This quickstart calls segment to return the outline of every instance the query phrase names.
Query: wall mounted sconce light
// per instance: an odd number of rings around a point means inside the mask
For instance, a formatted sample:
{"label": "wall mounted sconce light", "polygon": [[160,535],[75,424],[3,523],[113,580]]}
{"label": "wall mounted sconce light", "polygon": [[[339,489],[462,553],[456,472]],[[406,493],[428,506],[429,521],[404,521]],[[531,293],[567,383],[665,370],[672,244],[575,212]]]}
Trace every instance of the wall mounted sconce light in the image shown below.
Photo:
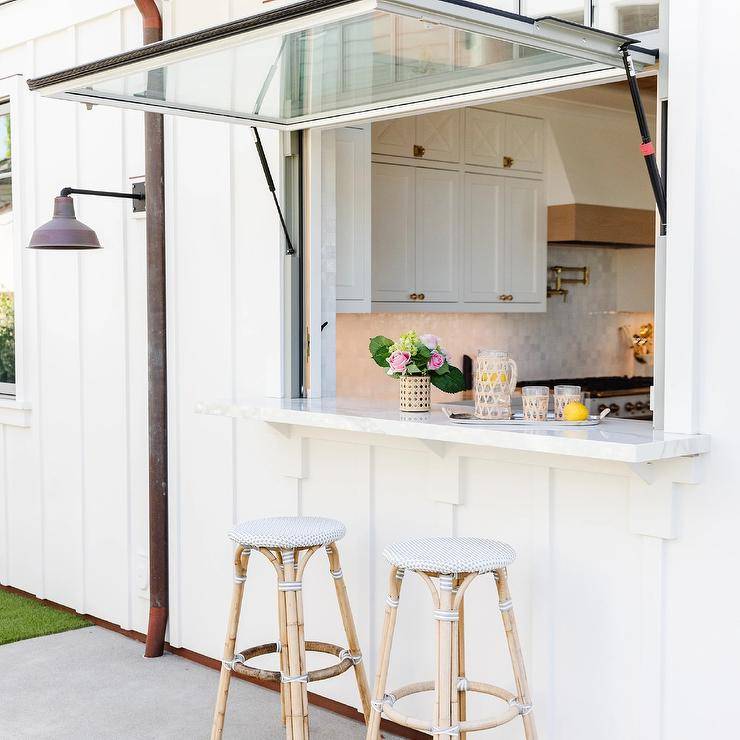
{"label": "wall mounted sconce light", "polygon": [[39,227],[33,232],[28,248],[35,249],[83,250],[101,248],[97,235],[93,229],[77,220],[71,195],[76,194],[132,199],[134,212],[145,211],[145,186],[143,182],[133,184],[131,193],[79,189],[68,187],[63,188],[54,201],[53,219]]}

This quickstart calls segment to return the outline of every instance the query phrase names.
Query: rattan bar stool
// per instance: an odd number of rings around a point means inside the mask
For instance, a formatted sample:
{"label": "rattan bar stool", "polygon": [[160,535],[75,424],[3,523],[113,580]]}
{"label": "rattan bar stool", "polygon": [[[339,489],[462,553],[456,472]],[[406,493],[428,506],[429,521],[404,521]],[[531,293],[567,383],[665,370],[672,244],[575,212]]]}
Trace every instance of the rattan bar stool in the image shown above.
{"label": "rattan bar stool", "polygon": [[[536,740],[537,737],[526,675],[507,578],[507,568],[516,558],[515,550],[505,543],[475,538],[426,538],[400,542],[386,548],[383,554],[391,565],[383,631],[370,720],[366,740],[378,740],[381,715],[401,725],[432,734],[436,740],[448,737],[465,738],[468,733],[497,727],[522,716],[526,740]],[[493,685],[469,680],[465,674],[464,596],[473,579],[488,573],[494,576],[516,684],[516,694]],[[416,572],[430,589],[434,607],[433,616],[436,621],[436,680],[410,684],[389,692],[386,685],[402,581],[406,571]],[[435,691],[434,716],[431,721],[407,716],[399,712],[393,704],[410,694]],[[477,720],[466,719],[466,699],[468,692],[483,693],[503,700],[508,706],[497,715]]]}
{"label": "rattan bar stool", "polygon": [[[216,705],[211,736],[212,740],[222,737],[231,672],[250,677],[280,682],[281,709],[287,740],[309,740],[307,683],[337,676],[353,666],[366,722],[370,712],[369,690],[356,630],[345,585],[336,541],[342,538],[346,531],[345,526],[337,520],[314,517],[277,517],[240,523],[229,532],[229,537],[237,544],[234,559],[234,585]],[[278,641],[234,652],[249,557],[252,550],[258,551],[270,561],[277,572],[279,636]],[[348,642],[347,648],[321,642],[305,641],[302,596],[302,576],[309,560],[322,546],[327,553],[330,573],[333,578],[340,612]],[[336,656],[340,660],[330,667],[307,671],[306,651],[322,652]],[[279,653],[280,671],[265,670],[250,666],[247,661],[268,653]]]}

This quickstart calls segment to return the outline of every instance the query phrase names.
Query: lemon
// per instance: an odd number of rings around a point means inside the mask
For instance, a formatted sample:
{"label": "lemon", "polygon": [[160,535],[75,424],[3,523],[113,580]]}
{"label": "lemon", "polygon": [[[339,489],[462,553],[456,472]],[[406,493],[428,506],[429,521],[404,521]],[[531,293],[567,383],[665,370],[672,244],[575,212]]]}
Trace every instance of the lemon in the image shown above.
{"label": "lemon", "polygon": [[589,410],[584,404],[574,401],[572,401],[565,405],[563,412],[563,419],[567,421],[584,421],[588,419],[589,415]]}

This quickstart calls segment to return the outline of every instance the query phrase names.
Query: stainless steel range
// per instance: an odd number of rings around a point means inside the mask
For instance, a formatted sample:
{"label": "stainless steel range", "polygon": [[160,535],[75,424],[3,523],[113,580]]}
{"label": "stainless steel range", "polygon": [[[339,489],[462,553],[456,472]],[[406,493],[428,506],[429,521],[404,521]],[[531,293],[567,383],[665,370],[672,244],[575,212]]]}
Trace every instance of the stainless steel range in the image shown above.
{"label": "stainless steel range", "polygon": [[580,385],[584,394],[584,401],[589,407],[592,414],[599,414],[606,408],[610,408],[613,417],[649,420],[653,418],[650,408],[650,387],[653,382],[653,377],[604,376],[604,377],[567,378],[527,381],[522,381],[517,385],[547,385],[551,388],[555,385]]}

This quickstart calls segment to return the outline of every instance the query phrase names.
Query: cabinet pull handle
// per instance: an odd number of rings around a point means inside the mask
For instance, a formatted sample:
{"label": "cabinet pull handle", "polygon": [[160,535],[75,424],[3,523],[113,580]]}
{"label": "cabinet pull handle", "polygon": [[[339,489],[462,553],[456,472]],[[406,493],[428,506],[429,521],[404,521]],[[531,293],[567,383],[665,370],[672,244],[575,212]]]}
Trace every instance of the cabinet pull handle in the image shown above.
{"label": "cabinet pull handle", "polygon": [[423,157],[425,153],[425,147],[420,145],[415,144],[414,146],[413,144],[413,156],[416,157]]}
{"label": "cabinet pull handle", "polygon": [[503,167],[506,168],[510,168],[512,167],[514,163],[514,159],[513,158],[508,156],[504,156],[503,159]]}
{"label": "cabinet pull handle", "polygon": [[424,293],[420,293],[419,295],[418,293],[418,299],[423,301],[424,299],[425,301],[425,295]]}
{"label": "cabinet pull handle", "polygon": [[413,293],[408,297],[412,300],[417,300],[419,296],[415,293]]}

